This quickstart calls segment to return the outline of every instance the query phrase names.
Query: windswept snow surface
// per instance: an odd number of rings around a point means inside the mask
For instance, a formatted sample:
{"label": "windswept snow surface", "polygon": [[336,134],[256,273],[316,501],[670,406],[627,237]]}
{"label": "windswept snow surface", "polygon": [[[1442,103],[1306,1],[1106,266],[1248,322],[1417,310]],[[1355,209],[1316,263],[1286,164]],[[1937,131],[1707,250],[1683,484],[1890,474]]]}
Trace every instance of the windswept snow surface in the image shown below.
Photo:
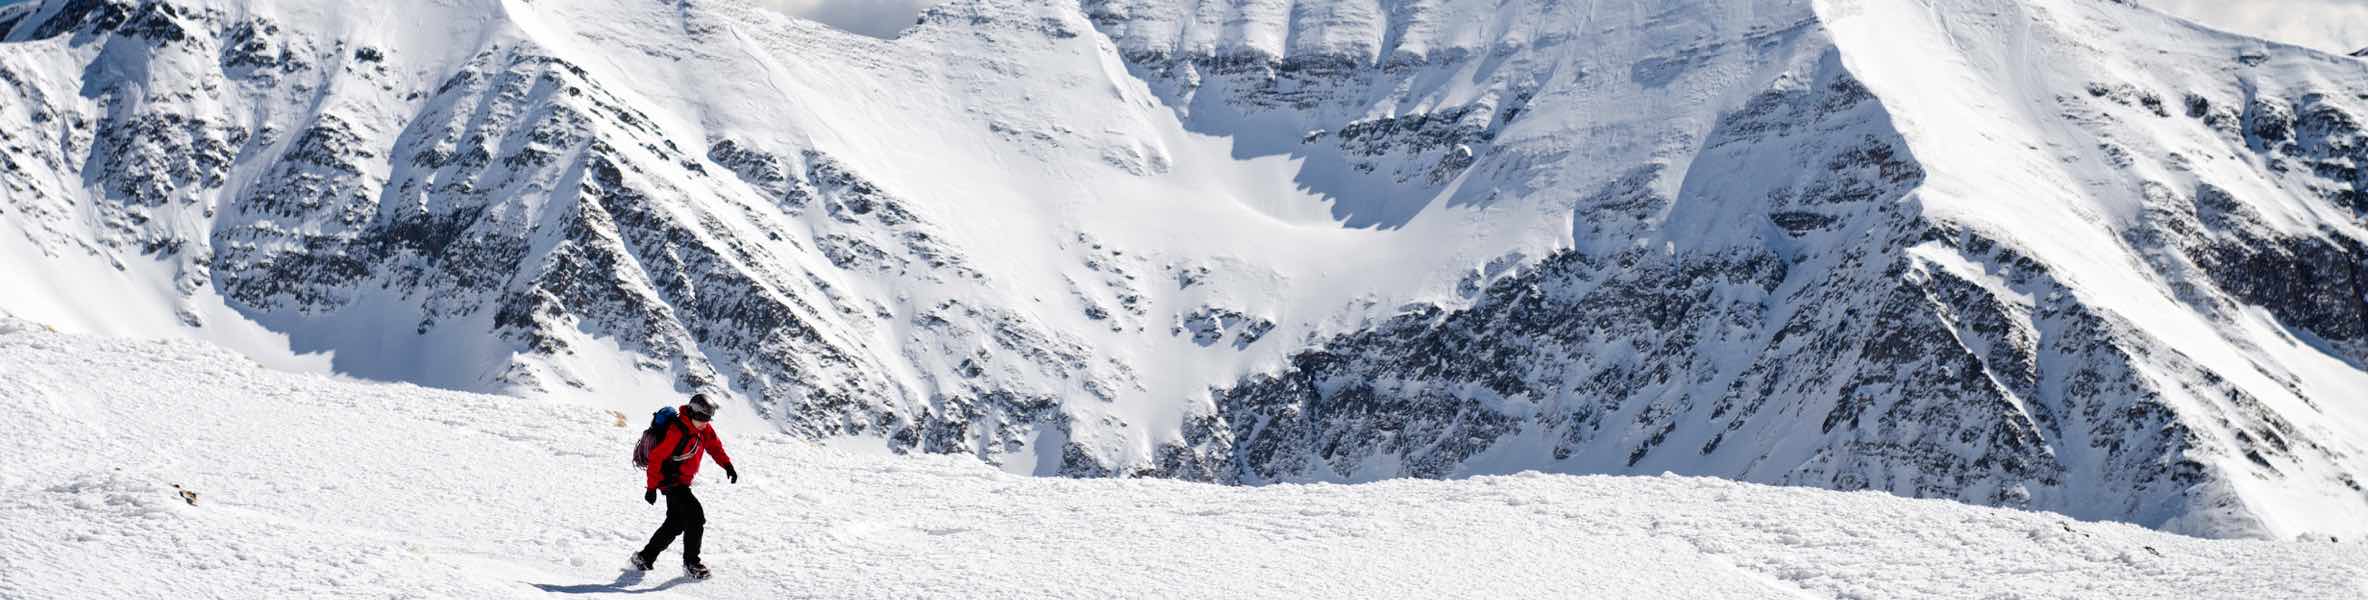
{"label": "windswept snow surface", "polygon": [[759,4],[795,16],[821,22],[851,32],[884,39],[892,39],[903,29],[914,25],[918,14],[928,6],[944,0],[762,0]]}
{"label": "windswept snow surface", "polygon": [[[2368,591],[2360,543],[2197,540],[2119,524],[1878,494],[1770,487],[1703,478],[1516,475],[1457,480],[1229,487],[1160,480],[1078,480],[1013,476],[963,456],[884,460],[844,455],[771,433],[726,439],[745,476],[737,486],[709,477],[699,489],[711,514],[706,556],[720,575],[704,582],[678,578],[671,553],[646,577],[622,572],[621,562],[662,515],[638,500],[638,474],[622,465],[633,431],[599,408],[270,371],[232,352],[194,342],[109,339],[57,333],[20,320],[0,320],[0,516],[0,598],[594,597],[659,591],[670,597],[1161,597],[2042,598],[2046,597],[2359,598]],[[174,484],[201,494],[195,506],[176,498]]]}

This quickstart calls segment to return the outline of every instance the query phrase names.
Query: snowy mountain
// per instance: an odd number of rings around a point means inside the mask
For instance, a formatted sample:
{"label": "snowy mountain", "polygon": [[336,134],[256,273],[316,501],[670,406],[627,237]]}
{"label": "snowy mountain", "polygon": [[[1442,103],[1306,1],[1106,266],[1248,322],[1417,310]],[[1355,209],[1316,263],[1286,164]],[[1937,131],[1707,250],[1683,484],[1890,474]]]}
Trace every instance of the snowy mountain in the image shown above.
{"label": "snowy mountain", "polygon": [[743,477],[736,485],[703,478],[697,490],[709,512],[704,558],[718,575],[702,582],[679,578],[672,563],[646,574],[619,571],[662,512],[639,501],[638,474],[623,466],[632,431],[600,408],[273,372],[204,343],[85,338],[0,319],[0,460],[0,598],[331,597],[536,598],[587,597],[780,598],[1140,598],[1477,597],[1730,598],[2137,597],[2342,599],[2368,594],[2368,574],[2354,542],[2201,540],[2119,524],[1878,494],[1770,487],[1703,478],[1528,475],[1354,485],[1219,486],[1163,481],[1021,477],[965,460],[855,457],[774,433],[725,437]]}
{"label": "snowy mountain", "polygon": [[790,434],[900,452],[972,454],[1015,473],[1170,477],[1236,483],[1470,476],[1524,471],[1703,475],[2046,510],[2209,536],[2368,537],[2368,205],[2368,62],[2211,31],[2126,3],[2083,0],[1494,2],[1475,0],[963,0],[936,7],[894,41],[853,35],[735,0],[448,0],[370,5],[299,0],[44,0],[0,10],[0,275],[15,282],[0,311],[75,331],[210,340],[283,368],[632,408],[691,389],[727,392]]}

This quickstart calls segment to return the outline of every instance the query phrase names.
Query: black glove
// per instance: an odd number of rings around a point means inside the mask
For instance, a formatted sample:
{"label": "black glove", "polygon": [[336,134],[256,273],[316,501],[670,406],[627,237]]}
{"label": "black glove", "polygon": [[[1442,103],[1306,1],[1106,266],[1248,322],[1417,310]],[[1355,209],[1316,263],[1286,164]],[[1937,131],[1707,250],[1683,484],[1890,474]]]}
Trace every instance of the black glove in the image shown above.
{"label": "black glove", "polygon": [[738,477],[736,470],[732,465],[725,465],[724,466],[729,482],[736,484]]}
{"label": "black glove", "polygon": [[644,498],[647,503],[654,505],[658,493],[654,489],[645,490]]}

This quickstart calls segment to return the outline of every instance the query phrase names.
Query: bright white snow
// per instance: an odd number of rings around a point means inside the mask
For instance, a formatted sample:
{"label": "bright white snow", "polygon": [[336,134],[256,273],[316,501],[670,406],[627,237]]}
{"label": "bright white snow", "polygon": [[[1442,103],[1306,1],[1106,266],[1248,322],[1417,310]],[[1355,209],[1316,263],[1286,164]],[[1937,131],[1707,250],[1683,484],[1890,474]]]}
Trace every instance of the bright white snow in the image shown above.
{"label": "bright white snow", "polygon": [[916,18],[923,9],[943,0],[763,0],[761,4],[794,16],[819,21],[847,31],[880,38],[893,38],[902,30],[915,24]]}
{"label": "bright white snow", "polygon": [[[623,464],[639,417],[576,405],[347,381],[267,370],[229,351],[192,342],[107,339],[55,333],[20,320],[0,320],[0,532],[0,598],[250,597],[539,597],[663,592],[676,597],[1589,597],[1623,598],[1982,597],[2360,598],[2368,589],[2361,543],[2210,541],[2052,515],[1858,493],[1768,487],[1704,479],[1524,475],[1460,480],[1233,488],[1165,481],[1015,477],[964,458],[862,459],[775,436],[738,436],[725,440],[747,477],[736,486],[705,478],[700,492],[711,512],[707,554],[719,577],[698,583],[677,578],[671,553],[646,577],[621,573],[623,558],[659,520],[661,510],[638,502],[638,475]],[[175,483],[201,493],[194,507],[174,496]]]}
{"label": "bright white snow", "polygon": [[2357,0],[2144,0],[2141,4],[2208,25],[2234,32],[2336,53],[2352,52],[2368,46],[2368,3]]}

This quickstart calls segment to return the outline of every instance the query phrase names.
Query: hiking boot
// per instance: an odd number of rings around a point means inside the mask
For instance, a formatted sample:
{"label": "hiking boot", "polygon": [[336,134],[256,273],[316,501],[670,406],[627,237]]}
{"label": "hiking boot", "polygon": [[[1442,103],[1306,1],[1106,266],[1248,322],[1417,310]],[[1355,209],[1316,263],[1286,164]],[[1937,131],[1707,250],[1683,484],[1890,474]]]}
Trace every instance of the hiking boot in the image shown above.
{"label": "hiking boot", "polygon": [[702,563],[686,563],[684,566],[685,574],[690,577],[696,579],[705,579],[710,578],[712,574],[708,567]]}
{"label": "hiking boot", "polygon": [[648,571],[654,567],[654,560],[643,556],[639,551],[631,553],[629,560],[632,569],[639,571]]}

